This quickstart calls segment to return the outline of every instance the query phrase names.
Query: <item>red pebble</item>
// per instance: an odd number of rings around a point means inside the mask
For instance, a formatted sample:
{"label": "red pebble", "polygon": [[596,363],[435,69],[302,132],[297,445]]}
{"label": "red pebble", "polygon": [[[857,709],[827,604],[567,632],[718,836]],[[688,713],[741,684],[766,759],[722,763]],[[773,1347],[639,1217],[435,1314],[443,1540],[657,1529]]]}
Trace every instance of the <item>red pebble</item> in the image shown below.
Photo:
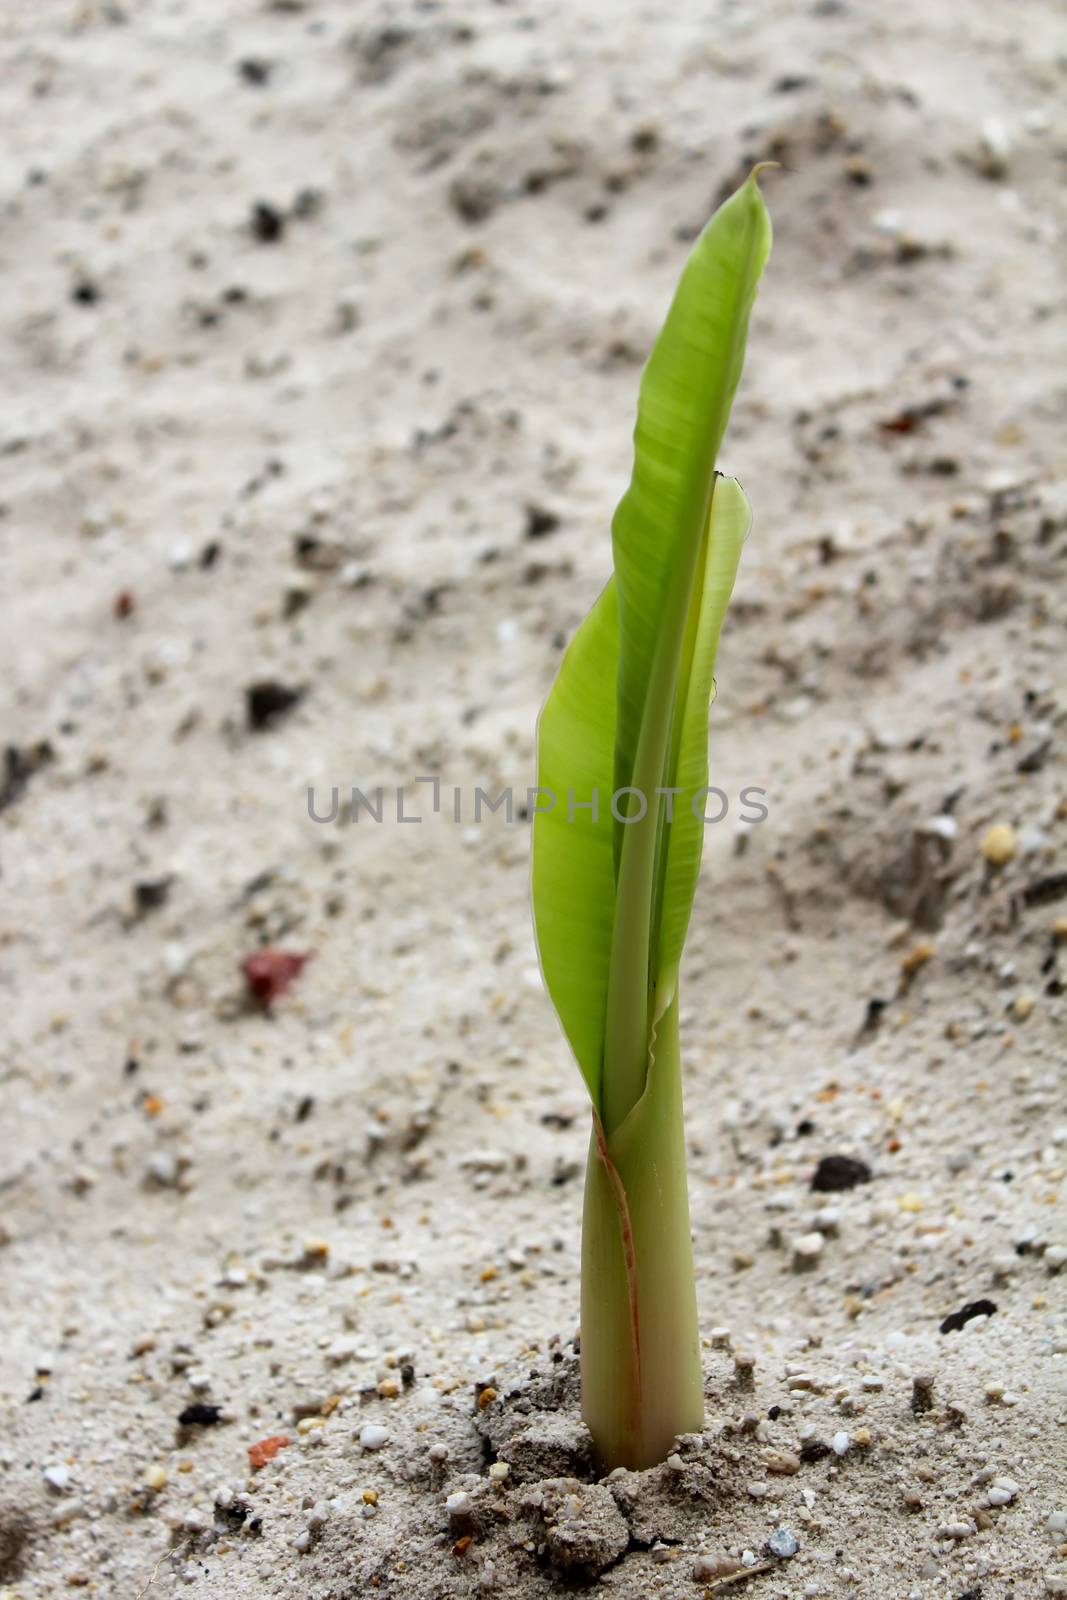
{"label": "red pebble", "polygon": [[135,604],[133,594],[128,590],[122,590],[115,597],[113,604],[113,609],[115,617],[120,620],[127,618],[132,614]]}
{"label": "red pebble", "polygon": [[248,1457],[253,1470],[261,1468],[276,1456],[280,1450],[286,1447],[290,1442],[288,1436],[282,1435],[269,1436],[258,1442],[248,1447]]}
{"label": "red pebble", "polygon": [[266,947],[246,957],[241,967],[249,992],[262,1006],[268,1007],[285,992],[299,975],[312,953],[287,951],[274,947]]}

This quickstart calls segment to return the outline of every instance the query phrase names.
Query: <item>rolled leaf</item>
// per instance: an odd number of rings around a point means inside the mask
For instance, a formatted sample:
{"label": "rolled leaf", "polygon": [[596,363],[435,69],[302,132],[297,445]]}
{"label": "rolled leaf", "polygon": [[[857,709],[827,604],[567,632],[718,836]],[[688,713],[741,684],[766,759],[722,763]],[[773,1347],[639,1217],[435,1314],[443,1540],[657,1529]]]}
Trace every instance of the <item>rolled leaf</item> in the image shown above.
{"label": "rolled leaf", "polygon": [[742,548],[751,523],[751,509],[738,481],[722,476],[716,478],[699,591],[693,653],[683,679],[676,710],[677,748],[671,763],[673,795],[672,819],[666,826],[666,857],[654,956],[657,1016],[673,999],[700,866],[704,831],[704,791],[708,783],[708,707],[714,691],[714,669],[721,627],[734,585]]}

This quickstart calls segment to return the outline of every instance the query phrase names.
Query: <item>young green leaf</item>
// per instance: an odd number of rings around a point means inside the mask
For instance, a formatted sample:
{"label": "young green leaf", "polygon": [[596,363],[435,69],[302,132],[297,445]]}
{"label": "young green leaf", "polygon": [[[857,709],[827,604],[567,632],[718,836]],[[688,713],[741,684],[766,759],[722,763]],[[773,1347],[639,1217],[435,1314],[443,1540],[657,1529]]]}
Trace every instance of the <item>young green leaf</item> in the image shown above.
{"label": "young green leaf", "polygon": [[[711,218],[694,247],[641,381],[632,480],[613,521],[615,575],[568,650],[538,725],[538,783],[550,808],[534,816],[532,889],[538,944],[545,981],[594,1101],[610,1130],[635,1103],[644,1084],[655,988],[665,978],[660,1010],[674,983],[699,863],[702,828],[692,825],[692,793],[707,781],[696,723],[704,721],[717,640],[739,553],[740,489],[723,481],[713,508],[716,458],[741,370],[750,309],[771,242],[769,221],[754,175]],[[679,785],[679,766],[688,792],[668,801],[656,791]],[[598,814],[573,809],[589,802],[595,790]]]}
{"label": "young green leaf", "polygon": [[[538,795],[533,820],[532,890],[536,935],[544,980],[596,1108],[600,1107],[604,1032],[615,890],[610,805],[613,765],[618,630],[614,578],[607,585],[571,641],[538,724]],[[596,813],[586,809],[596,794]]]}

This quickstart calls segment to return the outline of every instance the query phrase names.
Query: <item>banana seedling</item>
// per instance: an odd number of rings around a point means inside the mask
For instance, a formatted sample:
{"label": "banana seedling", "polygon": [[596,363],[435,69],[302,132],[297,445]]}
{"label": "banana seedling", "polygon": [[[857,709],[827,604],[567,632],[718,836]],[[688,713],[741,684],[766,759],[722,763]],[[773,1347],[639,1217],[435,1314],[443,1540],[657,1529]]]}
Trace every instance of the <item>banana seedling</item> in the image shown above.
{"label": "banana seedling", "polygon": [[631,481],[612,522],[613,575],[570,643],[538,721],[537,788],[554,799],[533,817],[532,891],[536,934],[544,980],[591,1097],[592,1129],[584,1197],[581,1306],[582,1413],[606,1466],[646,1467],[664,1459],[676,1435],[704,1427],[703,1389],[686,1178],[678,1012],[679,969],[699,870],[708,779],[708,714],[719,637],[751,515],[738,481],[717,472],[716,463],[743,365],[750,312],[771,244],[771,226],[757,182],[759,169],[711,217],[692,250],[640,383]]}

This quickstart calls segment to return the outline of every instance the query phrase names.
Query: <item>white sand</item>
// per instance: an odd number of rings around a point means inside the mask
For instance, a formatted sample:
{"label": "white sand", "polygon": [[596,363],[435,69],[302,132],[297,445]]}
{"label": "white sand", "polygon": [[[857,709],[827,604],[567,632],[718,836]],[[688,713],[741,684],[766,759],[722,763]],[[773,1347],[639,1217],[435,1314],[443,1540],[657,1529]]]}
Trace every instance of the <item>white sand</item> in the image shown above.
{"label": "white sand", "polygon": [[[625,1549],[597,1586],[622,1598],[710,1593],[697,1550],[758,1558],[744,1595],[999,1600],[1067,1592],[1065,1442],[1064,1000],[1067,830],[1062,338],[1063,35],[1052,3],[683,5],[197,0],[9,0],[1,17],[0,591],[5,599],[2,739],[14,749],[0,831],[0,1596],[33,1600],[74,1592],[244,1597],[563,1595],[555,1515],[491,1485],[472,1415],[476,1385],[551,1363],[575,1329],[585,1102],[538,979],[527,898],[528,830],[499,816],[470,825],[474,788],[531,783],[533,723],[566,639],[608,574],[610,513],[626,481],[637,377],[693,231],[756,157],[783,163],[765,184],[777,234],[723,466],[742,476],[757,514],[720,657],[712,781],[768,790],[767,822],[711,828],[682,993],[693,1215],[709,1382],[708,1430],[679,1475],[618,1487]],[[306,787],[408,785],[408,808],[427,810],[423,775],[441,775],[446,812],[417,826],[311,823]],[[242,1007],[239,962],[265,940],[316,954],[271,1018]],[[262,680],[308,691],[265,732],[246,729],[244,689]],[[810,1192],[817,1159],[859,1155],[873,1179],[841,1196]],[[775,1474],[765,1454],[848,1433],[845,1450]],[[480,1511],[464,1554],[444,1504],[468,1474]],[[1015,858],[991,870],[979,842],[997,822],[1017,829]],[[362,1391],[411,1355],[415,1382],[361,1405]],[[738,1390],[722,1328],[757,1359],[754,1390]],[[278,1433],[292,1440],[247,1486],[249,1444]],[[223,1408],[218,1424],[179,1435],[175,1419],[193,1401]],[[825,1241],[810,1272],[792,1270],[793,1240],[816,1230]],[[585,1487],[576,1516],[615,1518],[610,1489]],[[942,1336],[943,1317],[983,1297],[998,1309]],[[171,877],[163,905],[134,914],[134,885]],[[293,1412],[334,1396],[323,1425],[300,1434]],[[248,227],[257,202],[283,222],[273,242]],[[792,1560],[763,1554],[781,1524],[800,1542]],[[542,539],[525,537],[531,505],[560,519]],[[934,1377],[930,1410],[912,1414],[914,1376]],[[366,1424],[389,1430],[382,1451],[360,1451]],[[577,1438],[569,1389],[559,1426]]]}

